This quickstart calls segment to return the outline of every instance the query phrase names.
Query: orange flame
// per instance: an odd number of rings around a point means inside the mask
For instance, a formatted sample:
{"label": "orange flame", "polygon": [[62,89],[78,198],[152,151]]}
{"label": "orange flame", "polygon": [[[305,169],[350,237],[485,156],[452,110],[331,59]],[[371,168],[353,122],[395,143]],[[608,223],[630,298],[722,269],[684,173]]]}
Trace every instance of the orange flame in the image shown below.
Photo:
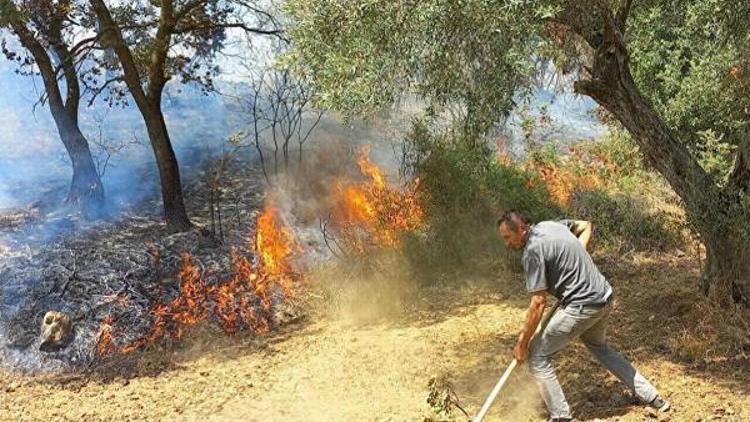
{"label": "orange flame", "polygon": [[369,242],[381,247],[398,247],[398,238],[401,233],[417,229],[423,224],[423,212],[415,194],[419,183],[418,179],[404,191],[388,185],[383,171],[369,159],[370,149],[367,145],[361,151],[357,161],[361,174],[366,180],[360,183],[339,181],[335,186],[332,193],[334,200],[332,215],[333,222],[338,228],[339,234],[347,245],[358,252],[364,252]]}
{"label": "orange flame", "polygon": [[742,72],[739,66],[737,65],[732,65],[731,67],[730,65],[729,72],[730,76],[736,79],[738,79],[740,76]]}
{"label": "orange flame", "polygon": [[560,205],[566,205],[569,203],[574,187],[573,181],[565,174],[561,172],[555,166],[550,165],[540,168],[539,170],[541,177],[545,183],[549,194],[552,199]]}
{"label": "orange flame", "polygon": [[112,338],[111,317],[106,320],[101,328],[97,347],[101,356],[113,351],[128,354],[166,336],[181,338],[184,327],[193,326],[212,317],[216,319],[226,334],[233,335],[243,328],[260,335],[271,330],[274,299],[277,292],[286,296],[291,294],[291,282],[299,278],[292,263],[292,256],[297,247],[290,232],[283,223],[279,210],[269,202],[262,215],[258,218],[253,248],[258,259],[252,260],[233,249],[231,259],[231,276],[225,281],[210,285],[204,280],[204,274],[188,253],[183,254],[178,295],[170,302],[157,304],[152,310],[153,324],[149,333],[143,337],[119,347],[115,346]]}
{"label": "orange flame", "polygon": [[377,189],[385,189],[386,187],[385,178],[381,169],[373,163],[369,159],[371,150],[369,145],[365,145],[362,149],[358,158],[358,164],[362,174],[369,177],[372,181],[373,187]]}
{"label": "orange flame", "polygon": [[263,266],[270,275],[277,276],[293,272],[291,266],[290,259],[293,252],[296,248],[291,233],[285,226],[282,221],[278,208],[271,202],[266,208],[263,214],[258,218],[255,243],[254,247],[260,258]]}
{"label": "orange flame", "polygon": [[[618,177],[606,177],[607,174],[618,176],[623,170],[610,156],[600,152],[592,151],[591,146],[586,144],[569,146],[571,155],[562,157],[561,163],[549,162],[537,162],[531,163],[532,169],[538,173],[548,192],[551,199],[561,206],[568,206],[574,191],[588,191],[610,185]],[[536,183],[530,180],[529,187],[533,187]]]}

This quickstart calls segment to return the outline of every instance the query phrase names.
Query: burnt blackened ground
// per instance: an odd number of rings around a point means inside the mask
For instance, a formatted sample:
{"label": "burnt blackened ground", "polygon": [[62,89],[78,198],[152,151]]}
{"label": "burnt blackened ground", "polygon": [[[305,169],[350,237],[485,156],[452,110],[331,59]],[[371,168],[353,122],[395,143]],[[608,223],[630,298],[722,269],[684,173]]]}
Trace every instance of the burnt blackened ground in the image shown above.
{"label": "burnt blackened ground", "polygon": [[[185,165],[185,195],[189,212],[198,227],[193,231],[171,235],[166,232],[160,214],[160,204],[156,191],[139,203],[126,208],[117,216],[108,221],[89,222],[81,220],[76,214],[56,207],[62,198],[58,193],[26,207],[0,212],[0,365],[9,369],[31,372],[90,367],[100,362],[96,350],[97,337],[103,321],[110,316],[122,321],[119,341],[127,342],[145,334],[151,326],[149,312],[156,303],[170,300],[177,292],[176,276],[183,252],[190,252],[202,268],[219,273],[229,267],[230,248],[247,248],[254,217],[261,207],[265,189],[260,171],[250,163],[235,159],[221,176],[222,242],[218,233],[211,233],[209,180],[215,180],[214,160],[205,158]],[[73,318],[75,334],[71,344],[56,353],[40,353],[38,334],[43,315],[50,310],[63,311]],[[148,183],[134,176],[133,183]],[[219,218],[214,212],[214,227]]]}

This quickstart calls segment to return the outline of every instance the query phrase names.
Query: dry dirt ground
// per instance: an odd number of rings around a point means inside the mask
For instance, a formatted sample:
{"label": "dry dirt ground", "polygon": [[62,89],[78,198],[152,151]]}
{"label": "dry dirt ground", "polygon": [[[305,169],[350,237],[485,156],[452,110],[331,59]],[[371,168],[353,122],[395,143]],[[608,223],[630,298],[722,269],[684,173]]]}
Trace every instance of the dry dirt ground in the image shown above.
{"label": "dry dirt ground", "polygon": [[[0,374],[0,419],[4,421],[236,420],[249,421],[418,421],[437,416],[426,403],[427,385],[431,375],[447,374],[463,407],[474,414],[509,361],[512,345],[524,316],[525,299],[519,275],[507,275],[466,281],[462,287],[438,287],[409,293],[406,309],[398,315],[379,318],[371,312],[363,319],[356,303],[341,307],[341,311],[326,315],[312,310],[307,318],[265,338],[227,338],[207,326],[190,333],[182,343],[144,352],[136,369],[88,376],[23,377],[9,374]],[[717,310],[695,293],[699,269],[695,257],[658,256],[653,254],[597,259],[616,288],[617,298],[609,337],[673,403],[672,421],[722,420],[750,421],[750,343],[742,312]],[[579,344],[565,350],[557,361],[563,385],[576,415],[580,420],[634,421],[654,419],[642,407],[629,403],[622,387],[595,362]],[[530,421],[543,420],[540,400],[524,368],[519,369],[487,420]]]}

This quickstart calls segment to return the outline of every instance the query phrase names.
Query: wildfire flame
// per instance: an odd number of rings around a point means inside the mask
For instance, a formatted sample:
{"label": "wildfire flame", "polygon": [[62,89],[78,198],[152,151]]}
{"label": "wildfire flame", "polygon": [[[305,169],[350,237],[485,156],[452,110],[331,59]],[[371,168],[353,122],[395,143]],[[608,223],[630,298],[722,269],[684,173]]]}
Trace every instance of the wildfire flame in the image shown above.
{"label": "wildfire flame", "polygon": [[254,249],[258,254],[265,269],[270,275],[275,276],[292,273],[293,271],[290,258],[296,247],[292,236],[287,227],[283,225],[278,208],[272,204],[267,206],[265,212],[258,218]]}
{"label": "wildfire flame", "polygon": [[[618,174],[624,170],[609,157],[605,154],[590,151],[584,146],[570,146],[570,156],[565,157],[563,163],[534,163],[532,169],[538,173],[551,199],[561,206],[569,206],[574,191],[587,191],[606,186],[609,180],[601,174]],[[531,182],[532,187],[535,182]]]}
{"label": "wildfire flame", "polygon": [[165,336],[180,338],[185,327],[192,326],[213,317],[228,335],[232,335],[243,329],[259,334],[271,331],[274,300],[280,294],[285,297],[291,294],[291,283],[299,278],[292,263],[292,256],[297,247],[290,232],[283,223],[278,209],[270,201],[258,219],[254,237],[253,248],[256,256],[254,260],[234,250],[231,257],[231,275],[223,282],[208,284],[205,280],[203,272],[188,252],[183,254],[178,295],[170,302],[157,304],[152,310],[153,324],[149,333],[143,337],[122,346],[116,346],[113,341],[111,317],[103,322],[97,347],[101,356],[115,351],[126,354],[139,349]]}
{"label": "wildfire flame", "polygon": [[742,72],[740,67],[736,65],[732,65],[731,67],[730,65],[729,72],[730,76],[736,79],[738,79],[740,76]]}
{"label": "wildfire flame", "polygon": [[370,154],[371,150],[369,145],[364,147],[363,147],[358,158],[358,165],[363,175],[367,176],[371,179],[373,187],[377,189],[385,189],[386,187],[385,178],[381,169],[370,161]]}
{"label": "wildfire flame", "polygon": [[545,184],[550,197],[557,203],[564,206],[569,204],[574,188],[574,181],[569,177],[558,170],[557,167],[549,165],[540,168],[539,171],[541,177]]}
{"label": "wildfire flame", "polygon": [[403,191],[388,184],[382,170],[370,160],[370,149],[367,145],[361,151],[357,161],[361,175],[365,180],[359,183],[348,181],[340,181],[336,184],[332,193],[334,200],[332,219],[345,243],[359,252],[365,252],[367,243],[373,241],[379,247],[397,247],[399,234],[419,228],[423,223],[423,211],[416,197],[416,193],[419,183],[418,178]]}

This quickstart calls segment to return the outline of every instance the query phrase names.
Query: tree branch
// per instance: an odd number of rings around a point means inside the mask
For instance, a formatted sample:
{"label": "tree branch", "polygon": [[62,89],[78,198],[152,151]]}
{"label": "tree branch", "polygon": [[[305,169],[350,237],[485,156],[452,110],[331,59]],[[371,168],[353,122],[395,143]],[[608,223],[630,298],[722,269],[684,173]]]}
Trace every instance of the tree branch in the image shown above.
{"label": "tree branch", "polygon": [[65,101],[65,107],[68,114],[77,126],[78,120],[78,113],[81,95],[78,77],[73,57],[67,47],[62,41],[61,33],[58,41],[51,46],[60,59],[60,66],[62,67],[67,89],[67,93]]}
{"label": "tree branch", "polygon": [[125,42],[120,28],[116,24],[108,8],[102,0],[91,0],[91,4],[95,12],[100,23],[102,33],[108,33],[111,37],[111,42],[123,68],[124,78],[131,94],[138,105],[142,108],[148,106],[146,95],[141,84],[140,72],[137,67],[133,56],[129,48]]}
{"label": "tree branch", "polygon": [[40,72],[45,86],[45,90],[50,106],[55,108],[64,109],[64,105],[52,62],[46,50],[21,19],[21,13],[11,1],[1,1],[0,5],[6,7],[9,12],[10,18],[8,23],[11,29],[17,36],[22,45],[30,52],[35,61]]}
{"label": "tree branch", "polygon": [[274,29],[270,30],[261,28],[251,27],[244,23],[236,22],[238,23],[217,23],[179,26],[174,29],[174,34],[183,34],[195,31],[201,31],[210,30],[218,28],[230,29],[235,28],[241,29],[247,33],[250,33],[262,35],[275,35],[284,40],[287,40],[281,35],[286,32],[282,29]]}
{"label": "tree branch", "polygon": [[78,56],[79,50],[87,46],[92,45],[98,42],[101,38],[101,32],[95,36],[86,38],[81,40],[70,48],[70,54],[73,56]]}
{"label": "tree branch", "polygon": [[191,13],[197,8],[206,4],[208,0],[193,0],[193,1],[186,3],[181,10],[175,12],[175,21],[178,22]]}
{"label": "tree branch", "polygon": [[161,0],[160,18],[151,53],[151,61],[149,67],[149,73],[148,90],[147,95],[150,100],[155,101],[160,100],[162,91],[166,83],[169,79],[165,72],[166,63],[172,36],[174,32],[176,22],[175,17],[175,13],[173,0]]}
{"label": "tree branch", "polygon": [[275,27],[279,28],[282,26],[274,15],[266,11],[259,8],[247,1],[237,0],[236,3],[247,9],[251,12],[257,16],[264,18],[266,22],[270,22],[274,28]]}
{"label": "tree branch", "polygon": [[93,89],[89,89],[93,93],[87,104],[90,108],[92,106],[96,99],[107,87],[113,83],[118,82],[123,80],[122,76],[117,76],[106,80],[104,84],[100,87]]}
{"label": "tree branch", "polygon": [[635,82],[630,71],[628,51],[615,19],[608,10],[600,9],[603,14],[600,23],[601,43],[595,53],[590,79],[575,82],[574,87],[576,92],[589,96],[615,116],[629,132],[642,151],[648,162],[662,174],[680,198],[684,200],[689,212],[696,218],[695,222],[700,227],[709,231],[712,223],[709,210],[714,209],[721,200],[723,194],[711,178],[690,153],[685,145],[676,138],[659,114],[642,94]]}

